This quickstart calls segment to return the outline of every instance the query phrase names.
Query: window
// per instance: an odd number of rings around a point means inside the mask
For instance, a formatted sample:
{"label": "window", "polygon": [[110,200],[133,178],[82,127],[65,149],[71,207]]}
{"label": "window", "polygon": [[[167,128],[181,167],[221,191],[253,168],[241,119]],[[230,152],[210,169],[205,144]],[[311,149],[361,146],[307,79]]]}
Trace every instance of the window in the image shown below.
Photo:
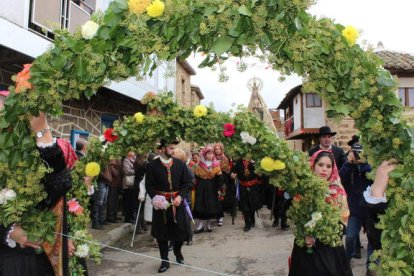
{"label": "window", "polygon": [[401,100],[402,105],[406,107],[414,108],[414,88],[412,87],[401,87],[403,88],[399,88],[399,97]]}
{"label": "window", "polygon": [[107,128],[112,128],[113,126],[114,121],[118,119],[118,117],[114,115],[108,114],[103,114],[101,117],[102,131]]}
{"label": "window", "polygon": [[307,94],[306,95],[306,107],[322,107],[322,101],[319,95],[315,93],[309,93]]}
{"label": "window", "polygon": [[76,147],[76,142],[79,138],[83,138],[83,139],[87,140],[89,136],[89,132],[81,130],[71,130],[71,135],[70,139],[72,147],[75,149]]}

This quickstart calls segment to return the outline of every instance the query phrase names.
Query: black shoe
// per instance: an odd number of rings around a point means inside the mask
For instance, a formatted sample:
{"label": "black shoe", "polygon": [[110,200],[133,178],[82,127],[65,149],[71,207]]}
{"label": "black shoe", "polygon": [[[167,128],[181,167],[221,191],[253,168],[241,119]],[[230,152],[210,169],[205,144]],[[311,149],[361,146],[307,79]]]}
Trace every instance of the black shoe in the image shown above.
{"label": "black shoe", "polygon": [[255,227],[255,222],[253,223],[251,223],[250,227],[253,228]]}
{"label": "black shoe", "polygon": [[202,229],[198,229],[194,231],[194,235],[195,234],[203,233],[204,232],[204,228],[200,228]]}
{"label": "black shoe", "polygon": [[176,262],[179,264],[184,264],[184,260],[182,259],[178,259],[177,257]]}
{"label": "black shoe", "polygon": [[284,223],[281,224],[281,229],[284,230],[286,230],[290,228],[290,226],[288,224]]}
{"label": "black shoe", "polygon": [[214,231],[210,228],[207,228],[207,232],[212,232]]}
{"label": "black shoe", "polygon": [[189,240],[188,240],[186,244],[188,245],[186,246],[191,246],[193,243],[191,239]]}
{"label": "black shoe", "polygon": [[279,225],[279,221],[275,219],[273,222],[272,227],[277,227]]}
{"label": "black shoe", "polygon": [[244,232],[248,232],[251,228],[250,226],[245,226],[243,230]]}
{"label": "black shoe", "polygon": [[169,263],[165,261],[162,261],[160,268],[158,269],[158,273],[162,273],[166,272],[169,268]]}
{"label": "black shoe", "polygon": [[105,228],[103,226],[97,223],[93,223],[92,225],[92,229],[102,230]]}

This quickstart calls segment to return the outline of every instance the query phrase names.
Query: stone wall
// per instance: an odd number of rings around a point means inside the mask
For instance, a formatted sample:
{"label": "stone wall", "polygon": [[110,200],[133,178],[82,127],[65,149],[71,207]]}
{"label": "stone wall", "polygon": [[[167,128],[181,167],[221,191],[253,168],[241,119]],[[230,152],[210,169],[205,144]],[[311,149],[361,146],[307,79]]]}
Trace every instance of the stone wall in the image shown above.
{"label": "stone wall", "polygon": [[176,75],[176,99],[178,104],[185,106],[192,106],[192,102],[191,95],[192,94],[191,87],[191,76],[189,72],[184,68],[180,62],[177,62]]}
{"label": "stone wall", "polygon": [[63,114],[55,117],[49,117],[48,119],[54,135],[68,140],[70,139],[72,130],[79,130],[88,132],[92,136],[98,136],[102,134],[103,127],[102,120],[102,116],[105,115],[113,116],[121,119],[125,116],[132,115],[139,111],[144,112],[144,107],[139,101],[107,89],[100,89],[98,93],[89,100],[84,97],[78,100],[71,100],[63,103]]}
{"label": "stone wall", "polygon": [[346,117],[341,120],[342,121],[336,122],[334,120],[328,119],[328,125],[331,127],[332,131],[336,131],[338,133],[334,136],[333,143],[336,145],[344,149],[344,150],[348,150],[349,148],[350,147],[346,144],[353,138],[351,137],[359,132],[355,127],[355,124],[353,119],[349,117]]}

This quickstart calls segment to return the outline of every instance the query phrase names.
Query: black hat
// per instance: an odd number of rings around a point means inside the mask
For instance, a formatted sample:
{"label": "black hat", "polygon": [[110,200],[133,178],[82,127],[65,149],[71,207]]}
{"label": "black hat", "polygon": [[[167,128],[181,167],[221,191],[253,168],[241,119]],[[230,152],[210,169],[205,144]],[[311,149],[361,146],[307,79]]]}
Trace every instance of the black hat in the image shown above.
{"label": "black hat", "polygon": [[165,147],[171,144],[177,145],[178,143],[179,145],[179,141],[176,139],[172,139],[174,140],[167,141],[167,139],[162,138],[158,144],[157,145],[157,149],[162,149],[160,148]]}
{"label": "black hat", "polygon": [[349,143],[346,143],[350,146],[351,146],[357,142],[359,142],[359,136],[355,135],[353,135],[351,140],[347,142]]}
{"label": "black hat", "polygon": [[363,147],[358,143],[356,141],[353,145],[352,143],[351,149],[352,151],[356,151],[359,152],[363,151]]}
{"label": "black hat", "polygon": [[319,132],[318,136],[328,135],[332,136],[336,135],[336,132],[332,132],[329,126],[324,126],[319,128]]}

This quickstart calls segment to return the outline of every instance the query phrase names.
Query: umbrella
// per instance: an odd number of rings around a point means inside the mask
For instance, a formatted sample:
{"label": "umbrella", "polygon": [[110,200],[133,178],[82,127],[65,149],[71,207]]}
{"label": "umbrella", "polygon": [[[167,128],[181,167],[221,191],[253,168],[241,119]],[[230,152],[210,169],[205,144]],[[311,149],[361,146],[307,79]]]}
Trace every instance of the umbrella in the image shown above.
{"label": "umbrella", "polygon": [[240,199],[240,194],[239,187],[240,183],[238,179],[236,179],[236,198],[238,202]]}
{"label": "umbrella", "polygon": [[189,217],[193,223],[194,224],[195,224],[191,211],[190,207],[186,199],[184,199],[184,203],[186,211]]}

